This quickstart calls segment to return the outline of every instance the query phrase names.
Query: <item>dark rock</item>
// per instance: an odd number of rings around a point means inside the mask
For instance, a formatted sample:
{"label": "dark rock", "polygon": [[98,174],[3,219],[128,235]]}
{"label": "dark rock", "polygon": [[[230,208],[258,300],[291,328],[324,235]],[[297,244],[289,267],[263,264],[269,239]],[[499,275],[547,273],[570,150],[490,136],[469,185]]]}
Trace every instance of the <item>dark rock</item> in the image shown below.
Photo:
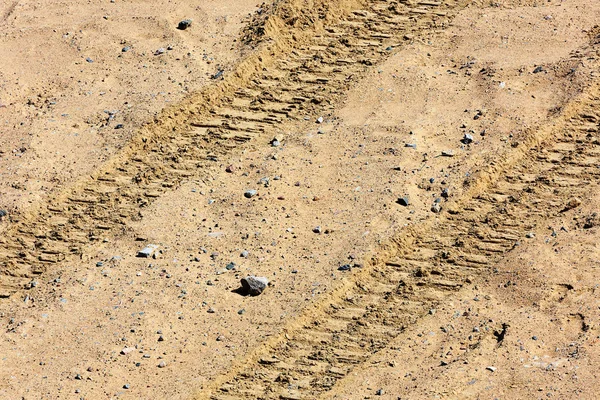
{"label": "dark rock", "polygon": [[473,141],[473,136],[469,134],[465,134],[462,140],[460,141],[464,144],[471,144]]}
{"label": "dark rock", "polygon": [[254,197],[257,193],[257,191],[255,190],[247,190],[244,194],[244,195],[246,198],[250,198]]}
{"label": "dark rock", "polygon": [[265,290],[269,283],[268,279],[264,277],[249,276],[241,279],[241,284],[244,290],[249,294],[253,296],[259,295]]}
{"label": "dark rock", "polygon": [[407,206],[410,204],[408,195],[397,199],[397,203],[401,205],[406,207]]}
{"label": "dark rock", "polygon": [[154,252],[158,249],[159,245],[149,244],[144,248],[137,253],[137,257],[146,258],[148,258],[152,256]]}
{"label": "dark rock", "polygon": [[339,271],[350,271],[352,267],[352,265],[350,264],[345,264],[339,267],[338,268]]}
{"label": "dark rock", "polygon": [[177,29],[181,30],[185,30],[191,26],[193,22],[191,19],[185,19],[181,21],[180,21],[178,25]]}

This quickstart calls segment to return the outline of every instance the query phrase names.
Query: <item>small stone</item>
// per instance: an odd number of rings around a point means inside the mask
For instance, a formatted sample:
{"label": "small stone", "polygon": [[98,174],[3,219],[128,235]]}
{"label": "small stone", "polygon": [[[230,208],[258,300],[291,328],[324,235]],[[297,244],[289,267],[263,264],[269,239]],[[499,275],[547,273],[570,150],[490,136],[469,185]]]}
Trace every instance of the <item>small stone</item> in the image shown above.
{"label": "small stone", "polygon": [[154,54],[155,55],[157,56],[158,55],[164,54],[166,51],[166,49],[164,48],[160,48],[156,50]]}
{"label": "small stone", "polygon": [[146,258],[148,258],[152,256],[154,252],[158,249],[159,245],[149,244],[144,248],[137,253],[137,257]]}
{"label": "small stone", "polygon": [[441,152],[441,155],[447,157],[454,157],[455,153],[451,150],[446,150]]}
{"label": "small stone", "polygon": [[123,47],[121,51],[123,52],[127,52],[131,50],[131,47],[130,46],[127,46]]}
{"label": "small stone", "polygon": [[115,127],[115,129],[124,129],[124,124],[117,124]]}
{"label": "small stone", "polygon": [[268,279],[264,277],[249,276],[241,279],[241,284],[244,290],[249,294],[253,296],[259,295],[265,290],[269,283]]}
{"label": "small stone", "polygon": [[225,170],[226,170],[227,173],[233,173],[235,170],[236,168],[234,167],[236,166],[231,165],[227,166]]}
{"label": "small stone", "polygon": [[581,205],[582,201],[578,198],[576,197],[569,200],[565,207],[565,211],[573,209]]}
{"label": "small stone", "polygon": [[165,340],[163,336],[161,334],[158,339],[159,342],[161,342]]}
{"label": "small stone", "polygon": [[161,360],[158,365],[158,368],[165,368],[167,364],[166,363],[164,360]]}
{"label": "small stone", "polygon": [[494,372],[498,369],[497,368],[492,366],[488,366],[487,365],[486,370],[492,371],[490,372]]}
{"label": "small stone", "polygon": [[254,197],[257,193],[257,191],[255,190],[247,190],[244,194],[244,195],[246,198],[250,198]]}
{"label": "small stone", "polygon": [[352,267],[353,266],[349,264],[345,264],[343,265],[339,267],[338,266],[338,271],[350,271]]}
{"label": "small stone", "polygon": [[129,384],[125,384],[123,387],[123,389],[130,389],[130,385]]}
{"label": "small stone", "polygon": [[133,347],[126,347],[122,349],[121,352],[122,355],[126,355],[134,351],[136,349]]}
{"label": "small stone", "polygon": [[273,139],[270,143],[272,147],[279,147],[281,144],[281,142],[277,139]]}
{"label": "small stone", "polygon": [[534,75],[535,74],[540,73],[544,71],[543,67],[541,66],[539,66],[537,67],[533,70]]}
{"label": "small stone", "polygon": [[8,215],[8,212],[6,210],[2,209],[0,209],[0,218],[2,218]]}
{"label": "small stone", "polygon": [[469,134],[465,134],[462,140],[460,141],[464,144],[469,144],[473,142],[473,136]]}
{"label": "small stone", "polygon": [[535,237],[535,234],[531,232],[530,232],[525,235],[525,237],[530,239]]}
{"label": "small stone", "polygon": [[96,267],[101,267],[103,266],[103,262],[101,261],[100,261],[96,263]]}
{"label": "small stone", "polygon": [[81,380],[83,379],[81,375],[80,374],[76,374],[75,377],[76,380]]}
{"label": "small stone", "polygon": [[180,21],[177,27],[177,29],[181,30],[185,30],[191,26],[193,22],[193,20],[191,19],[185,19],[181,21]]}
{"label": "small stone", "polygon": [[249,252],[245,250],[241,252],[240,256],[244,258],[248,258],[249,256]]}
{"label": "small stone", "polygon": [[441,206],[438,202],[434,203],[430,210],[434,213],[440,213],[441,211]]}
{"label": "small stone", "polygon": [[450,197],[449,196],[449,190],[448,188],[444,188],[441,193],[441,197],[446,198]]}
{"label": "small stone", "polygon": [[243,315],[245,313],[245,309],[241,309],[236,312],[240,315]]}
{"label": "small stone", "polygon": [[416,149],[417,147],[418,146],[414,143],[405,143],[405,147]]}
{"label": "small stone", "polygon": [[398,197],[397,203],[405,207],[409,205],[410,204],[408,195],[403,197],[399,198]]}
{"label": "small stone", "polygon": [[231,262],[226,265],[226,270],[234,270],[236,268],[236,264],[233,262]]}
{"label": "small stone", "polygon": [[314,230],[311,230],[315,233],[320,234],[322,233],[322,229],[321,226],[318,226],[312,229]]}
{"label": "small stone", "polygon": [[322,124],[324,122],[324,118],[321,116],[319,117],[318,117],[316,121],[318,124]]}
{"label": "small stone", "polygon": [[207,310],[208,313],[212,313],[210,314],[217,312],[211,307]]}
{"label": "small stone", "polygon": [[95,61],[89,57],[87,57],[86,60],[86,62],[91,63],[92,63]]}
{"label": "small stone", "polygon": [[379,389],[376,391],[376,395],[379,396],[381,396],[385,394],[385,391],[383,389]]}

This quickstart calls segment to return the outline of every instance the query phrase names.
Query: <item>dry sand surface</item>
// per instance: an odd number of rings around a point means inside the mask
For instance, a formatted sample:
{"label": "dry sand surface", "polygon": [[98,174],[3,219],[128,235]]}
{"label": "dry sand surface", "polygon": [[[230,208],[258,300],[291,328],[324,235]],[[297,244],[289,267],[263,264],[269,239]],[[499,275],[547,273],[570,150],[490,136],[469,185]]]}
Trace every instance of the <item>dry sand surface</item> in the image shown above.
{"label": "dry sand surface", "polygon": [[[5,399],[197,399],[547,399],[596,399],[598,390],[600,306],[598,289],[600,204],[600,3],[593,0],[420,1],[286,0],[263,4],[244,1],[173,1],[37,2],[25,0],[0,4],[0,210],[0,323],[0,398]],[[252,297],[240,289],[240,279],[252,274],[270,281],[263,293]],[[158,247],[148,259],[137,254],[150,243]],[[194,21],[187,30],[176,29],[186,17]]]}

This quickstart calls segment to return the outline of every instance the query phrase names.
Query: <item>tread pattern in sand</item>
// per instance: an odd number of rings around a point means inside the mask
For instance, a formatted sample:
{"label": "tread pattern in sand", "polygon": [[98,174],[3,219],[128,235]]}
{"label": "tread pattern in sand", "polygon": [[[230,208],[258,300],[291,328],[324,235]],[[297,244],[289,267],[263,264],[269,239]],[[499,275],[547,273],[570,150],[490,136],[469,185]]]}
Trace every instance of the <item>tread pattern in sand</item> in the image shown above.
{"label": "tread pattern in sand", "polygon": [[300,324],[289,329],[239,366],[231,373],[197,396],[216,400],[237,399],[308,399],[317,398],[331,389],[337,381],[365,363],[371,356],[386,346],[405,329],[455,294],[458,290],[493,272],[493,264],[545,221],[578,207],[582,196],[597,189],[600,179],[600,88],[596,85],[578,106],[575,114],[565,113],[556,127],[539,135],[549,139],[513,157],[516,161],[495,172],[499,180],[486,179],[487,183],[453,205],[448,214],[431,226],[418,228],[409,235],[405,232],[393,245],[395,255],[376,260],[373,266],[351,278],[351,284],[310,311]]}
{"label": "tread pattern in sand", "polygon": [[[50,265],[64,261],[69,257],[80,257],[86,247],[128,231],[128,222],[140,219],[142,210],[167,191],[173,190],[184,180],[192,177],[201,178],[205,166],[220,159],[241,144],[260,135],[277,135],[282,128],[282,124],[328,112],[357,76],[367,67],[382,62],[394,47],[411,38],[413,33],[435,29],[447,23],[450,15],[467,4],[467,0],[450,0],[445,2],[423,1],[370,1],[366,9],[345,9],[342,1],[340,17],[324,26],[302,26],[302,34],[309,40],[299,40],[278,57],[272,57],[273,50],[267,42],[262,51],[274,60],[260,64],[259,72],[246,74],[248,63],[241,62],[236,71],[228,73],[233,82],[208,89],[196,104],[188,105],[156,122],[154,135],[140,135],[123,154],[93,176],[65,192],[58,194],[30,215],[12,221],[12,226],[0,237],[0,297],[6,297],[20,288],[26,288],[32,276],[43,273]],[[286,14],[280,20],[292,33],[299,29],[282,2],[273,12],[272,20],[277,20],[278,14]],[[285,30],[280,26],[275,26],[273,37]],[[325,2],[324,7],[333,7],[333,2]],[[248,75],[246,79],[238,79],[244,74]]]}

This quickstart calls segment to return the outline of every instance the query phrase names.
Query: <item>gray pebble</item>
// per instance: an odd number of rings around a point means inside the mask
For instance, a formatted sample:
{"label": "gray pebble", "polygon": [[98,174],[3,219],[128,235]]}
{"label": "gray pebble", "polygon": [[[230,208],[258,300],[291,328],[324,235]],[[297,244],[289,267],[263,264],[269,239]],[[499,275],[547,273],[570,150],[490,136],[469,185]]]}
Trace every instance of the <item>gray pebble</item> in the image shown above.
{"label": "gray pebble", "polygon": [[158,368],[162,368],[166,367],[166,362],[163,360],[161,360],[158,365]]}
{"label": "gray pebble", "polygon": [[137,257],[147,258],[151,257],[153,253],[157,250],[159,246],[153,244],[149,244],[144,248],[137,253]]}
{"label": "gray pebble", "polygon": [[191,26],[193,22],[193,20],[191,19],[185,19],[181,21],[180,21],[178,25],[177,29],[181,30],[185,30]]}
{"label": "gray pebble", "polygon": [[439,213],[441,212],[441,208],[440,204],[436,202],[436,204],[435,202],[431,208],[431,211],[435,213]]}
{"label": "gray pebble", "polygon": [[352,267],[352,265],[348,264],[344,264],[346,265],[343,265],[339,267],[338,268],[339,271],[350,271]]}
{"label": "gray pebble", "polygon": [[245,250],[241,252],[240,256],[244,258],[247,258],[249,256],[249,252]]}
{"label": "gray pebble", "polygon": [[462,140],[462,143],[465,144],[469,144],[473,142],[473,136],[469,134],[465,134]]}
{"label": "gray pebble", "polygon": [[247,190],[244,194],[244,195],[246,198],[250,198],[254,197],[257,193],[257,191],[255,190]]}
{"label": "gray pebble", "polygon": [[401,205],[406,207],[407,206],[410,204],[409,197],[407,196],[403,196],[405,197],[398,198],[397,203]]}
{"label": "gray pebble", "polygon": [[241,284],[244,290],[249,294],[253,296],[259,295],[265,290],[269,283],[268,279],[264,277],[249,276],[241,279]]}

